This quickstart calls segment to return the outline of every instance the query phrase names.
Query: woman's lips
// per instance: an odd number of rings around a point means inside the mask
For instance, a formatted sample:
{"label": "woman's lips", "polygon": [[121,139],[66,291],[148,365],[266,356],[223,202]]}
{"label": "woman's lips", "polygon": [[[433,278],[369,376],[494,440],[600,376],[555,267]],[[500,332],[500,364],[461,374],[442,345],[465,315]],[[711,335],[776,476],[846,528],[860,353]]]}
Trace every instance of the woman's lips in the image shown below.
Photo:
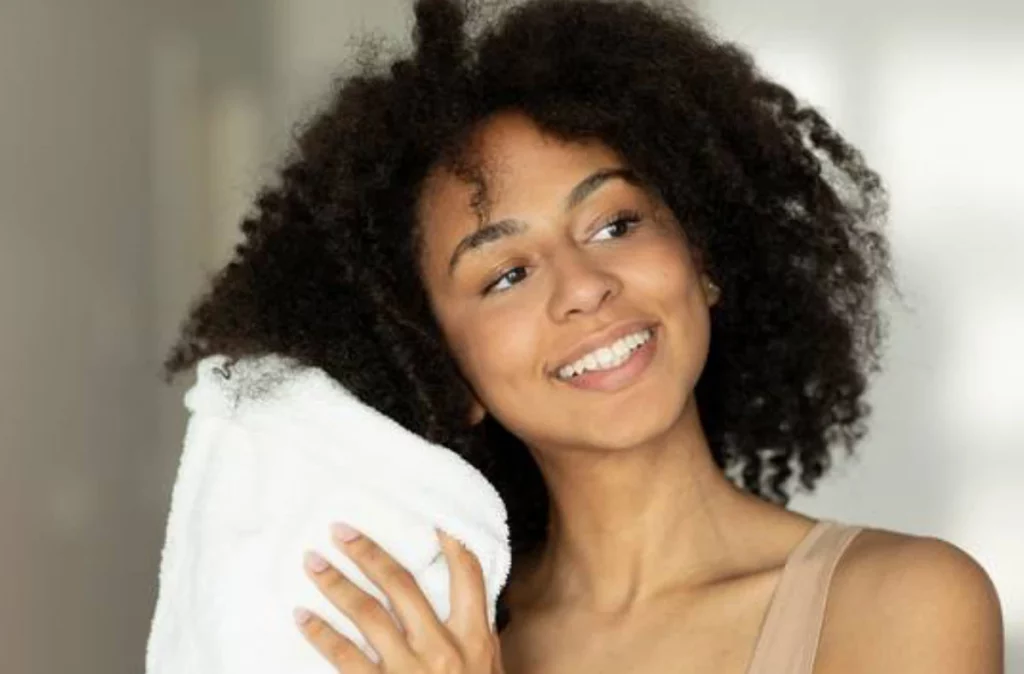
{"label": "woman's lips", "polygon": [[560,369],[578,360],[602,347],[607,347],[619,339],[648,329],[652,330],[659,324],[655,321],[647,320],[635,320],[618,322],[612,327],[607,327],[600,335],[592,335],[578,344],[571,354],[566,356],[559,365],[550,368],[549,373],[555,377]]}
{"label": "woman's lips", "polygon": [[660,332],[659,326],[653,326],[651,338],[637,349],[633,351],[625,362],[615,368],[604,370],[587,371],[569,379],[556,378],[559,382],[578,389],[608,392],[619,390],[635,382],[646,371],[657,352]]}

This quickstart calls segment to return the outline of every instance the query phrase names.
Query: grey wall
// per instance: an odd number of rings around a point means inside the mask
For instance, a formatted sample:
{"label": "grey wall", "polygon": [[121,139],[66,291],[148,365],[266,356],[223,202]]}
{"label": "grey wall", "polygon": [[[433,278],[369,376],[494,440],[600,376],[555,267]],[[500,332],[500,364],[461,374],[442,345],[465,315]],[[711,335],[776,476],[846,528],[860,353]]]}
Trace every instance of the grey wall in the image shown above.
{"label": "grey wall", "polygon": [[242,63],[264,69],[252,56],[265,14],[257,3],[240,4],[112,0],[99,1],[5,0],[0,7],[0,383],[0,669],[13,674],[139,672],[155,594],[155,578],[170,486],[184,422],[180,399],[183,384],[165,388],[158,380],[159,361],[189,298],[218,256],[207,221],[211,206],[207,133],[210,93],[227,81],[244,81]]}
{"label": "grey wall", "polygon": [[157,411],[153,380],[154,298],[150,213],[149,94],[144,54],[151,23],[141,2],[92,3],[8,2],[0,4],[0,307],[0,463],[2,570],[0,577],[0,670],[10,672],[130,671],[145,627],[155,533],[153,508],[142,508],[145,477],[157,455],[152,432]]}
{"label": "grey wall", "polygon": [[0,305],[4,319],[0,334],[0,437],[3,559],[0,580],[0,670],[14,672],[97,671],[130,671],[144,629],[150,569],[156,536],[152,526],[156,510],[142,508],[145,477],[157,455],[152,431],[157,413],[153,382],[154,294],[150,216],[150,104],[143,54],[151,20],[138,2],[68,3],[7,1],[0,6]]}

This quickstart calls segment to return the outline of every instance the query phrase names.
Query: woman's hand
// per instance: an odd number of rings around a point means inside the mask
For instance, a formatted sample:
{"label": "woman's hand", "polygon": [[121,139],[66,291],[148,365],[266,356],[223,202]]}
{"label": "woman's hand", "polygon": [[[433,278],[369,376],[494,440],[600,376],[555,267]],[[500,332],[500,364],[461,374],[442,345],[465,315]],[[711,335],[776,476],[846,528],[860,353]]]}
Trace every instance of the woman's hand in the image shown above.
{"label": "woman's hand", "polygon": [[499,636],[490,630],[482,569],[475,555],[442,531],[436,530],[450,570],[450,618],[442,624],[412,574],[364,534],[345,542],[345,530],[335,525],[332,529],[334,542],[387,597],[401,625],[396,622],[380,602],[357,586],[316,553],[307,552],[305,567],[308,575],[331,602],[351,619],[380,656],[380,663],[375,664],[352,642],[337,632],[318,616],[304,609],[296,609],[296,620],[305,637],[329,662],[345,674],[367,674],[385,672],[392,674],[503,674]]}

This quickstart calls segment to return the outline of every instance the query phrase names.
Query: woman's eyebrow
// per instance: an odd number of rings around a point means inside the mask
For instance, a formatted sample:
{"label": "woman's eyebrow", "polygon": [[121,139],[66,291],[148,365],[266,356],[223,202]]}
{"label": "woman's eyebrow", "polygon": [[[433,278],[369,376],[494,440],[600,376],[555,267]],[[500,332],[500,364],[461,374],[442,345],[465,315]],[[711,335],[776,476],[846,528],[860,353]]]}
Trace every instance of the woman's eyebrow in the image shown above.
{"label": "woman's eyebrow", "polygon": [[[484,246],[509,236],[523,234],[530,226],[522,220],[511,218],[483,225],[462,239],[456,247],[449,262],[448,273],[450,277],[457,263],[465,253],[479,250]],[[588,176],[574,186],[564,201],[563,210],[568,211],[575,207],[606,182],[612,179],[621,179],[633,185],[642,185],[639,176],[631,169],[624,167],[603,168]]]}

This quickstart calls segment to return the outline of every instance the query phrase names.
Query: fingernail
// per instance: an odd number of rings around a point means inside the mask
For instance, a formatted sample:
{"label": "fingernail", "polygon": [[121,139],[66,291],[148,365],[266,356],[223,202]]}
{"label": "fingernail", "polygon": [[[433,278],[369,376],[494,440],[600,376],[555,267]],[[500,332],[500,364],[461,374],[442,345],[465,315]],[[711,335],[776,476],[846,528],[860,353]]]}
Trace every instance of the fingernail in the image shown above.
{"label": "fingernail", "polygon": [[330,528],[332,533],[335,537],[344,542],[349,542],[359,537],[360,533],[350,526],[342,522],[334,522]]}
{"label": "fingernail", "polygon": [[305,552],[305,563],[309,569],[317,573],[325,571],[329,565],[328,561],[316,552],[311,550]]}
{"label": "fingernail", "polygon": [[304,625],[306,623],[311,619],[312,615],[309,611],[303,608],[297,607],[293,609],[293,616],[296,623],[300,625]]}
{"label": "fingernail", "polygon": [[450,549],[454,547],[462,549],[467,549],[465,545],[462,541],[441,529],[436,527],[435,528],[442,545]]}

